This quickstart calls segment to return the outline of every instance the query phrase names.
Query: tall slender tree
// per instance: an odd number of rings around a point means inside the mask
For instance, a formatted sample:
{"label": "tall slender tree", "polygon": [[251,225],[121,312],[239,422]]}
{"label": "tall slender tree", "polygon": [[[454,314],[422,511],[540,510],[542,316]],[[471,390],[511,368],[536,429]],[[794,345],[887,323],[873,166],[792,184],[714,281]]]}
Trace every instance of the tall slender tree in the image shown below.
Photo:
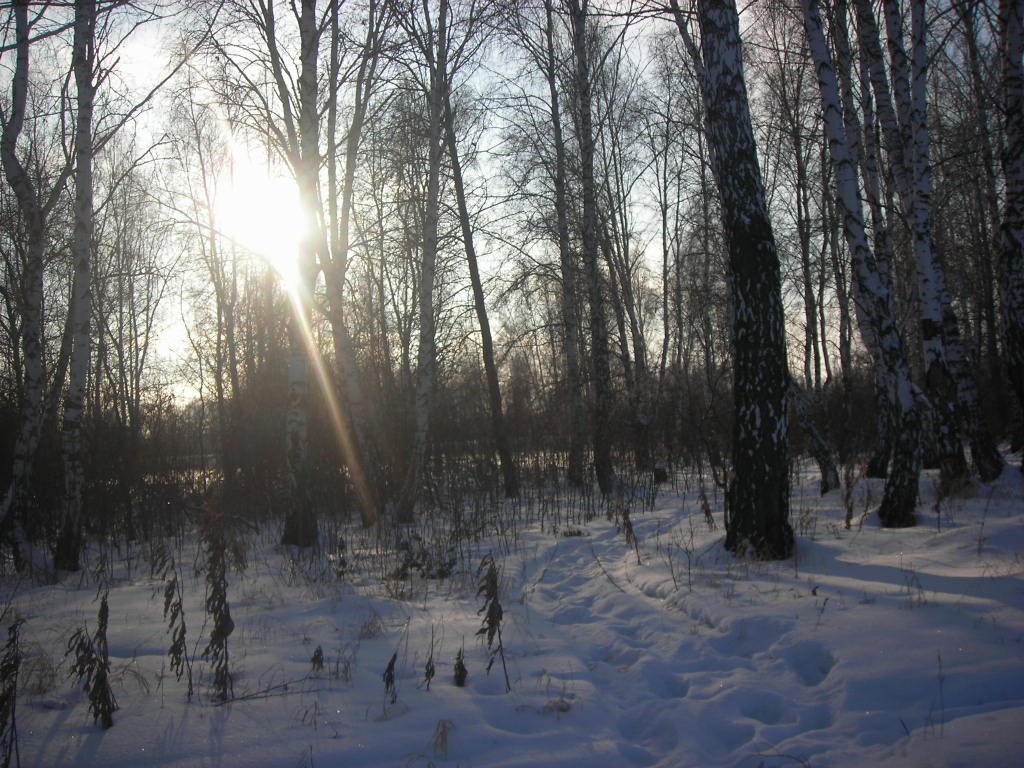
{"label": "tall slender tree", "polygon": [[444,105],[449,86],[450,0],[440,0],[435,19],[427,1],[423,3],[423,16],[411,11],[405,18],[406,28],[425,67],[426,79],[425,84],[427,132],[427,183],[419,248],[418,290],[419,328],[414,406],[415,423],[410,456],[397,506],[398,520],[411,523],[419,496],[434,394],[437,380],[437,358],[435,304],[436,272],[439,243],[440,193],[441,171],[444,149]]}
{"label": "tall slender tree", "polygon": [[1024,407],[1024,62],[1024,5],[1018,0],[999,0],[1001,84],[1001,112],[1004,140],[1001,159],[1005,188],[1005,197],[1000,231],[1001,241],[999,271],[1002,300],[1006,365],[1013,389],[1020,404]]}
{"label": "tall slender tree", "polygon": [[854,154],[850,151],[850,137],[857,141],[860,134],[851,110],[844,112],[841,106],[838,82],[826,43],[816,0],[802,0],[805,27],[812,57],[816,68],[839,206],[843,216],[844,235],[853,260],[855,278],[857,315],[862,337],[875,360],[884,382],[897,427],[895,456],[878,513],[884,526],[891,527],[914,526],[920,463],[920,421],[916,389],[911,382],[902,343],[891,307],[891,290],[871,251],[864,226]]}
{"label": "tall slender tree", "polygon": [[502,397],[494,351],[494,345],[478,263],[471,217],[467,201],[457,138],[454,112],[451,103],[450,93],[446,91],[444,107],[445,140],[449,158],[464,248],[466,253],[475,309],[481,338],[481,349],[487,386],[493,436],[499,459],[505,494],[510,498],[518,495],[518,478],[502,403]]}
{"label": "tall slender tree", "polygon": [[600,225],[598,211],[597,184],[594,174],[595,144],[593,118],[593,43],[589,28],[589,0],[566,0],[571,30],[572,48],[575,62],[574,77],[578,114],[578,137],[582,200],[582,252],[590,309],[590,324],[593,403],[593,428],[592,433],[595,471],[601,492],[608,495],[613,487],[610,423],[612,399],[608,340],[599,256],[600,240]]}
{"label": "tall slender tree", "polygon": [[[376,523],[379,500],[374,490],[375,456],[371,419],[357,368],[346,308],[346,281],[352,258],[351,239],[355,177],[360,148],[372,101],[381,84],[384,51],[395,5],[385,0],[369,0],[364,16],[365,32],[351,62],[345,61],[341,11],[344,3],[334,1],[329,8],[330,32],[326,113],[326,214],[327,238],[319,253],[326,285],[335,358],[342,379],[341,396],[346,407],[340,411],[338,424],[343,450],[358,496],[361,518],[364,525]],[[348,125],[344,132],[344,141],[339,141],[342,91],[345,85],[351,85],[352,101]]]}
{"label": "tall slender tree", "polygon": [[44,181],[34,178],[20,157],[18,142],[26,122],[30,76],[30,57],[34,25],[46,18],[40,13],[29,19],[29,1],[14,0],[11,12],[15,21],[14,38],[15,57],[10,101],[0,105],[2,132],[0,136],[0,162],[9,185],[13,190],[25,231],[25,259],[21,277],[19,301],[22,320],[21,328],[23,376],[18,432],[15,443],[11,479],[0,504],[0,522],[11,525],[19,560],[44,570],[49,568],[49,558],[31,545],[25,533],[21,515],[30,496],[33,464],[41,436],[45,374],[43,355],[43,290],[44,262],[48,247],[48,222],[63,193],[65,184],[73,171],[72,162],[64,162],[47,188]]}
{"label": "tall slender tree", "polygon": [[91,278],[91,256],[93,245],[93,113],[96,89],[95,81],[97,4],[95,0],[76,0],[74,11],[74,31],[72,49],[72,67],[76,88],[74,202],[74,227],[72,239],[72,253],[74,267],[69,322],[71,330],[70,377],[65,403],[62,435],[65,482],[65,507],[61,533],[54,557],[56,567],[67,570],[77,570],[79,565],[84,476],[82,460],[81,422],[90,361]]}
{"label": "tall slender tree", "polygon": [[936,433],[935,437],[943,484],[950,490],[963,483],[968,472],[957,419],[958,387],[953,373],[944,325],[944,314],[952,310],[943,308],[944,275],[935,251],[932,230],[931,184],[926,94],[927,56],[923,0],[911,2],[913,61],[906,51],[901,6],[893,0],[885,0],[883,6],[889,52],[890,84],[873,9],[867,0],[855,0],[859,37],[869,68],[874,97],[896,185],[912,236],[920,315],[920,330],[925,370],[924,385],[928,394]]}
{"label": "tall slender tree", "polygon": [[570,235],[570,204],[567,142],[564,135],[562,101],[564,97],[559,80],[559,60],[555,52],[558,33],[555,0],[543,0],[543,18],[535,25],[525,6],[509,22],[516,31],[516,39],[528,53],[543,77],[548,97],[548,126],[550,130],[553,162],[545,164],[550,170],[555,221],[555,235],[559,256],[560,298],[562,341],[565,363],[565,379],[564,388],[568,413],[569,445],[567,476],[569,482],[578,485],[584,482],[584,458],[585,416],[582,392],[582,377],[579,346],[580,330],[580,306],[576,262],[573,256]]}

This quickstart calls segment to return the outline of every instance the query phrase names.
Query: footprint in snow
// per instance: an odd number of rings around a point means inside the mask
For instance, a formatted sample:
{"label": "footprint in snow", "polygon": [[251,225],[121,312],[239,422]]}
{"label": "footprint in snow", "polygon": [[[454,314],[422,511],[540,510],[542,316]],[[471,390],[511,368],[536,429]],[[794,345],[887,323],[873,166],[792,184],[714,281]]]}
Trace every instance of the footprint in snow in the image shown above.
{"label": "footprint in snow", "polygon": [[652,765],[657,762],[657,758],[646,750],[632,744],[619,742],[617,746],[619,753],[632,764],[641,767]]}
{"label": "footprint in snow", "polygon": [[686,697],[689,692],[689,683],[675,674],[675,668],[656,659],[644,664],[641,673],[641,677],[652,692],[659,697],[665,699],[678,699]]}
{"label": "footprint in snow", "polygon": [[743,716],[760,722],[766,725],[775,725],[784,721],[791,722],[793,718],[790,710],[783,697],[768,691],[755,691],[747,690],[739,693],[737,697],[739,701],[738,706],[739,711]]}
{"label": "footprint in snow", "polygon": [[820,643],[813,641],[804,641],[778,651],[778,655],[782,657],[793,671],[806,686],[813,687],[820,685],[828,676],[837,662],[829,650]]}
{"label": "footprint in snow", "polygon": [[731,622],[725,635],[710,639],[707,643],[720,654],[750,658],[756,654],[765,652],[793,627],[793,622],[789,621],[758,618],[754,619],[739,619]]}
{"label": "footprint in snow", "polygon": [[588,624],[596,622],[599,618],[591,613],[585,606],[575,605],[570,605],[558,610],[552,615],[551,619],[552,623],[565,625],[572,624]]}

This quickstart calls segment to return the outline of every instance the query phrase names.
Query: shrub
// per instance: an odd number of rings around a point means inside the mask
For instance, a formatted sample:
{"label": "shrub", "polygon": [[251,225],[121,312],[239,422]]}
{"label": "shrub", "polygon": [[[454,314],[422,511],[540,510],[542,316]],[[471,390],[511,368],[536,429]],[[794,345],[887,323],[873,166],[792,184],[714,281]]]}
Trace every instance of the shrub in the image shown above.
{"label": "shrub", "polygon": [[460,648],[457,653],[454,664],[454,684],[458,687],[464,687],[468,676],[468,671],[464,662],[464,648]]}
{"label": "shrub", "polygon": [[16,721],[16,705],[19,673],[21,664],[20,629],[24,621],[19,618],[8,628],[8,640],[3,649],[3,654],[0,658],[0,762],[3,768],[9,768],[13,756],[16,765],[20,765],[20,757],[18,753]]}
{"label": "shrub", "polygon": [[85,626],[80,628],[70,638],[65,656],[73,659],[70,672],[83,685],[89,699],[90,705],[89,709],[94,718],[94,722],[99,722],[105,730],[113,726],[112,713],[119,708],[110,685],[110,668],[107,638],[107,630],[109,615],[108,594],[104,591],[98,613],[97,629],[94,635],[90,637]]}
{"label": "shrub", "polygon": [[187,674],[187,696],[190,701],[194,692],[191,659],[188,653],[186,641],[187,634],[180,577],[173,557],[162,547],[154,568],[165,581],[164,592],[163,616],[168,624],[168,631],[172,636],[172,642],[168,649],[171,668],[179,682]]}
{"label": "shrub", "polygon": [[229,669],[228,639],[234,629],[227,597],[227,549],[223,523],[223,512],[219,505],[211,504],[206,508],[206,518],[201,533],[206,562],[206,611],[213,623],[208,644],[201,655],[211,663],[214,675],[213,683],[214,699],[223,702],[233,697],[233,684]]}
{"label": "shrub", "polygon": [[482,625],[476,634],[486,636],[486,641],[490,656],[486,669],[488,675],[496,658],[500,657],[504,673],[507,692],[511,690],[503,648],[501,629],[503,610],[499,600],[498,587],[498,570],[492,555],[488,554],[482,560],[477,572],[479,586],[477,597],[483,596],[485,601],[477,614],[484,614]]}

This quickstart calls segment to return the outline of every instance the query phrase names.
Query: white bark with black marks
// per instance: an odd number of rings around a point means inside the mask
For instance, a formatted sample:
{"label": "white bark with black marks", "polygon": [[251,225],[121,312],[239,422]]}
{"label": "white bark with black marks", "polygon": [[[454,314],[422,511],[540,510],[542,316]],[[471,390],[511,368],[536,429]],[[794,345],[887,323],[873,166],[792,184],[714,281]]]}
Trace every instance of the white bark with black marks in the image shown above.
{"label": "white bark with black marks", "polygon": [[419,330],[414,407],[415,425],[405,478],[397,504],[397,516],[400,521],[409,522],[413,519],[426,452],[432,402],[437,372],[434,301],[440,208],[440,175],[443,152],[444,105],[448,87],[449,0],[440,0],[436,22],[425,12],[422,29],[412,29],[420,52],[424,57],[429,72],[428,101],[428,172],[420,255],[418,288]]}
{"label": "white bark with black marks", "polygon": [[1018,0],[1000,0],[999,6],[1002,113],[1004,141],[1001,158],[1005,188],[1003,215],[1000,231],[1001,239],[999,279],[1003,301],[1002,305],[1006,367],[1019,403],[1024,407],[1024,62],[1024,4]]}
{"label": "white bark with black marks", "polygon": [[593,404],[593,443],[595,471],[600,491],[606,496],[612,492],[614,476],[611,455],[610,413],[612,395],[610,378],[608,332],[606,324],[601,272],[599,263],[600,227],[597,206],[597,190],[594,174],[595,147],[592,109],[593,67],[591,44],[588,34],[588,0],[568,0],[575,68],[574,72],[579,120],[579,133],[578,137],[583,209],[582,226],[582,251],[590,308],[591,351]]}
{"label": "white bark with black marks", "polygon": [[65,506],[60,536],[55,554],[55,565],[62,570],[78,570],[82,523],[84,474],[82,453],[81,422],[90,361],[91,282],[92,278],[91,257],[94,222],[93,197],[93,139],[92,122],[96,88],[94,78],[97,9],[95,0],[76,0],[72,57],[72,68],[76,87],[74,228],[72,238],[73,276],[69,321],[71,331],[70,376],[65,403],[62,435],[64,468]]}
{"label": "white bark with black marks", "polygon": [[957,387],[950,370],[943,332],[942,281],[932,242],[932,216],[926,102],[927,54],[922,0],[912,0],[914,71],[903,42],[903,23],[899,2],[884,0],[883,7],[886,27],[892,85],[890,89],[875,16],[868,0],[855,0],[859,38],[869,65],[876,106],[895,182],[912,235],[920,312],[920,330],[925,369],[925,386],[934,420],[936,445],[944,484],[951,489],[963,483],[968,473],[957,421]]}
{"label": "white bark with black marks", "polygon": [[47,246],[47,222],[72,171],[72,163],[65,163],[47,192],[40,189],[19,157],[18,141],[25,124],[29,85],[31,24],[29,20],[29,0],[15,0],[12,4],[15,27],[15,60],[10,101],[0,105],[2,132],[0,136],[0,161],[6,178],[14,193],[25,231],[25,262],[20,284],[21,351],[24,370],[18,433],[15,443],[11,479],[0,504],[0,523],[5,523],[9,515],[14,515],[11,525],[19,565],[27,564],[38,571],[49,572],[49,557],[33,546],[26,535],[21,517],[28,499],[33,463],[39,443],[43,417],[45,378],[43,355],[43,272]]}
{"label": "white bark with black marks", "polygon": [[851,150],[848,135],[857,136],[852,110],[843,111],[840,104],[838,83],[824,35],[816,0],[802,0],[804,23],[811,54],[817,73],[826,131],[846,241],[852,256],[855,280],[857,319],[864,342],[876,362],[876,369],[882,373],[897,425],[893,467],[888,477],[879,513],[884,526],[903,527],[914,524],[920,463],[918,397],[909,375],[902,342],[891,308],[891,288],[878,267],[869,245],[864,225],[855,160]]}
{"label": "white bark with black marks", "polygon": [[744,79],[737,7],[732,0],[702,0],[698,3],[704,77],[702,88],[713,173],[718,183],[725,236],[728,246],[733,308],[732,333],[734,360],[734,419],[732,461],[733,475],[729,490],[726,547],[737,554],[772,560],[791,557],[794,539],[789,517],[787,394],[789,384],[779,263],[765,199]]}

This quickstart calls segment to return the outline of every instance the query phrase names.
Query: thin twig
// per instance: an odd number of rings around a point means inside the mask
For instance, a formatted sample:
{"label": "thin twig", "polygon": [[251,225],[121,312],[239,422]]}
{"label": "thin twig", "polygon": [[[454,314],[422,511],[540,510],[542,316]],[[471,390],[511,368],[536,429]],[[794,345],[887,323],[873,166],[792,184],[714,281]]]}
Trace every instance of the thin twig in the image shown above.
{"label": "thin twig", "polygon": [[617,589],[624,594],[626,594],[626,592],[612,577],[608,572],[603,565],[594,549],[593,544],[588,542],[592,553],[598,565],[611,584]]}

